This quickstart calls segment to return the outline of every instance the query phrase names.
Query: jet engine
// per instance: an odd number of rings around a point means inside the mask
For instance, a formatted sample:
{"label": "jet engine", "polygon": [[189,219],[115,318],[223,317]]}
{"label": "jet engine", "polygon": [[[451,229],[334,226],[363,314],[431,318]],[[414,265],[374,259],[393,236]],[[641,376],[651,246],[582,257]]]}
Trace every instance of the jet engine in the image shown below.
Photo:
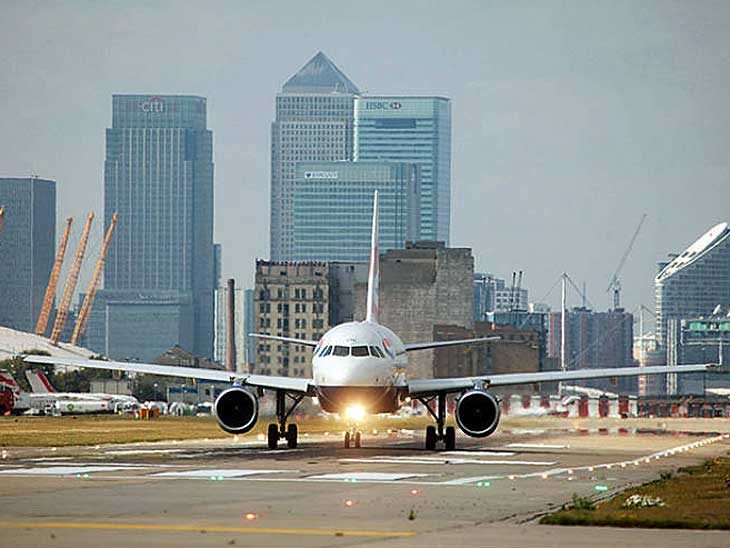
{"label": "jet engine", "polygon": [[457,424],[464,433],[472,437],[485,437],[491,435],[496,429],[498,425],[501,413],[499,404],[496,398],[491,394],[483,390],[478,389],[474,389],[463,393],[457,402],[455,414]]}
{"label": "jet engine", "polygon": [[234,386],[222,392],[215,401],[214,406],[216,417],[221,428],[227,432],[233,434],[242,434],[251,430],[257,422],[258,414],[258,401],[255,395],[243,388],[238,386]]}

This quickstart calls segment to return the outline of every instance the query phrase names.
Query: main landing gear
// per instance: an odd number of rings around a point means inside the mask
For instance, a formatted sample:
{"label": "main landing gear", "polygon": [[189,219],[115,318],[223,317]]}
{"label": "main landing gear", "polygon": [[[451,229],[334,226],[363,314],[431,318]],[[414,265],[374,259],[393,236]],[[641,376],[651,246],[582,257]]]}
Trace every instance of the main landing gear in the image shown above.
{"label": "main landing gear", "polygon": [[[293,449],[297,447],[298,441],[298,429],[296,424],[291,424],[287,425],[287,420],[291,414],[305,396],[301,395],[292,395],[280,390],[276,392],[276,413],[278,424],[274,423],[269,424],[267,435],[269,449],[276,449],[280,439],[286,439],[288,448]],[[292,400],[292,404],[287,408],[286,396]]]}
{"label": "main landing gear", "polygon": [[[419,398],[426,408],[431,416],[436,420],[437,426],[428,426],[426,430],[425,447],[428,450],[435,450],[438,442],[443,441],[445,450],[450,451],[455,449],[455,443],[456,439],[455,432],[455,428],[452,426],[445,427],[446,415],[446,393],[441,393],[428,398]],[[429,404],[437,399],[437,409],[436,413],[430,408]]]}

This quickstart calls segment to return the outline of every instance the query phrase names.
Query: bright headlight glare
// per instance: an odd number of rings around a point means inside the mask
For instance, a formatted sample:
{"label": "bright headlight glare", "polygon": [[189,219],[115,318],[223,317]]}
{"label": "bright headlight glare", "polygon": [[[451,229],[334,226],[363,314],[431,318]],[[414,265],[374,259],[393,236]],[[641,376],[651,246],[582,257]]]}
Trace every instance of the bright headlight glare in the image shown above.
{"label": "bright headlight glare", "polygon": [[349,420],[356,421],[361,421],[365,416],[366,412],[363,406],[355,404],[357,405],[352,405],[346,408],[345,415]]}

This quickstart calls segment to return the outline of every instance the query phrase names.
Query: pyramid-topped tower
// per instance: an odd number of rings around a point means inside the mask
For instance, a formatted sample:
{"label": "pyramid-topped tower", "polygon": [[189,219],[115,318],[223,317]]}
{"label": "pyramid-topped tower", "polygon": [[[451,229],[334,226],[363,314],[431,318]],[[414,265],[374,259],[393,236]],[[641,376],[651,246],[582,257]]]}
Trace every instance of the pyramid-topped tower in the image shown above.
{"label": "pyramid-topped tower", "polygon": [[286,81],[282,88],[282,93],[333,93],[360,94],[359,88],[320,50],[316,55],[312,58],[295,74]]}

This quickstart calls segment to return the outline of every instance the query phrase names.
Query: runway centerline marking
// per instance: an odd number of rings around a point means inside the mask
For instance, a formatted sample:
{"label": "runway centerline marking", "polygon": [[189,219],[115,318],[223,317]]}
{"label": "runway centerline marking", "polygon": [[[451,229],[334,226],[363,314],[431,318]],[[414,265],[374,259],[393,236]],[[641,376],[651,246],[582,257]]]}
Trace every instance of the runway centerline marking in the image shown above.
{"label": "runway centerline marking", "polygon": [[242,533],[296,535],[317,536],[349,536],[391,538],[413,537],[417,533],[413,531],[384,531],[366,530],[287,528],[214,526],[200,525],[177,525],[122,523],[70,522],[0,521],[0,528],[57,529],[117,530],[133,530],[171,532],[201,532]]}

